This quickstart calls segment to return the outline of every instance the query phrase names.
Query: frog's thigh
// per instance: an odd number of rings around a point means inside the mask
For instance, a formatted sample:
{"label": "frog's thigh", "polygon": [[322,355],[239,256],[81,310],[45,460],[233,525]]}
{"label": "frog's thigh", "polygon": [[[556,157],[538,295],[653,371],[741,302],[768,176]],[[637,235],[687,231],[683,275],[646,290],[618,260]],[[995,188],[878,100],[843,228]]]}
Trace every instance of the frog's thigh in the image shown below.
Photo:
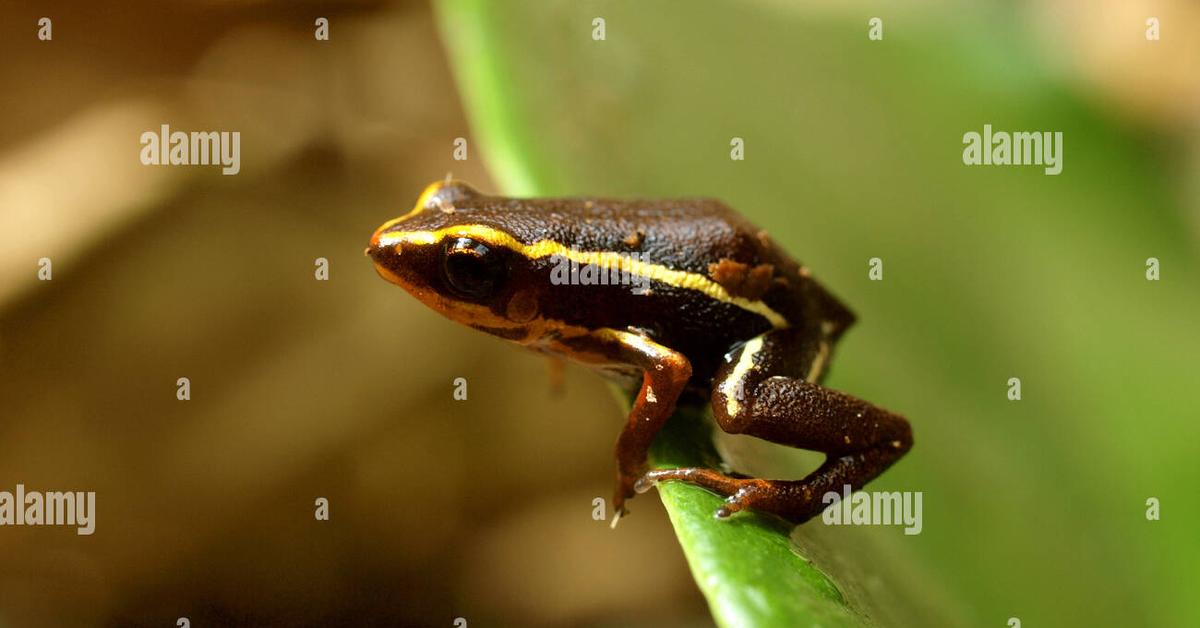
{"label": "frog's thigh", "polygon": [[899,441],[899,449],[907,450],[911,440],[911,430],[904,418],[847,394],[822,386],[818,383],[829,358],[829,345],[822,339],[793,328],[768,332],[747,343],[718,370],[712,396],[714,418],[723,430],[730,433],[751,435],[775,443],[833,454],[845,454]]}
{"label": "frog's thigh", "polygon": [[729,498],[717,515],[722,518],[745,508],[757,508],[800,523],[824,509],[823,495],[831,491],[840,493],[844,484],[856,490],[884,471],[912,446],[910,424],[902,417],[841,392],[817,385],[829,351],[798,330],[775,330],[754,339],[738,351],[718,371],[712,398],[714,417],[723,430],[757,437],[780,444],[828,453],[826,463],[802,480],[773,480],[734,478],[709,469],[671,469],[650,471],[636,488],[644,491],[652,482],[678,480],[698,484]]}

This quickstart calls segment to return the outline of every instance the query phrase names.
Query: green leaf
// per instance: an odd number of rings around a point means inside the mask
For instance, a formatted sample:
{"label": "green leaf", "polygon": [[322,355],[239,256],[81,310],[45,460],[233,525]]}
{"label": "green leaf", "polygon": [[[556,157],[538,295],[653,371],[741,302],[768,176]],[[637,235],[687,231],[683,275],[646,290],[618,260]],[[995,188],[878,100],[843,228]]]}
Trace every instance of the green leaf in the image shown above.
{"label": "green leaf", "polygon": [[[681,482],[666,482],[657,486],[697,583],[707,598],[714,617],[720,626],[790,627],[800,625],[818,625],[826,627],[865,625],[865,619],[848,608],[844,597],[829,577],[805,558],[789,537],[792,526],[776,518],[751,512],[741,513],[726,521],[717,520],[713,514],[722,504],[721,498],[703,489]],[[669,422],[654,444],[651,457],[655,468],[706,466],[714,469],[717,455],[712,445],[710,422],[695,410],[680,410]]]}

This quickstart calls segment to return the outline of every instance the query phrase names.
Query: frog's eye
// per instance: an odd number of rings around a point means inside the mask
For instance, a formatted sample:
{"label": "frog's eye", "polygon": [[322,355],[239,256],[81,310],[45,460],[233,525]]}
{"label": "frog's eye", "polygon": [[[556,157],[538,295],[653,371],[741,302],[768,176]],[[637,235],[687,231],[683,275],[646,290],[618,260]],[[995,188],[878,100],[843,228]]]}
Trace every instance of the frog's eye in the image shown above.
{"label": "frog's eye", "polygon": [[463,297],[475,299],[482,299],[492,294],[498,288],[506,273],[506,263],[499,252],[478,241],[468,238],[457,238],[447,242],[443,263],[443,270],[446,281],[452,291]]}

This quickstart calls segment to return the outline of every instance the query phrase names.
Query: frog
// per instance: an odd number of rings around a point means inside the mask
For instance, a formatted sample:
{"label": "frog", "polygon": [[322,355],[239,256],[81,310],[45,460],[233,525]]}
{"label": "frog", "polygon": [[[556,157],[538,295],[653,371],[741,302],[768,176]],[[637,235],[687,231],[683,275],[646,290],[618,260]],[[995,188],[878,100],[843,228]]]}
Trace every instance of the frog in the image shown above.
{"label": "frog", "polygon": [[[823,384],[835,345],[857,316],[767,234],[725,203],[711,198],[630,199],[597,197],[519,198],[483,194],[465,182],[448,177],[424,188],[411,211],[376,228],[365,252],[382,278],[399,286],[429,308],[454,321],[546,355],[579,363],[598,371],[627,389],[634,402],[615,444],[616,476],[612,501],[613,525],[628,513],[626,502],[661,482],[681,481],[707,489],[724,499],[713,516],[726,520],[747,509],[772,515],[799,525],[829,506],[826,494],[860,489],[907,453],[913,445],[912,428],[905,417]],[[721,431],[826,454],[823,464],[801,479],[751,478],[730,470],[701,467],[650,469],[647,454],[657,434],[679,406],[707,407]]]}

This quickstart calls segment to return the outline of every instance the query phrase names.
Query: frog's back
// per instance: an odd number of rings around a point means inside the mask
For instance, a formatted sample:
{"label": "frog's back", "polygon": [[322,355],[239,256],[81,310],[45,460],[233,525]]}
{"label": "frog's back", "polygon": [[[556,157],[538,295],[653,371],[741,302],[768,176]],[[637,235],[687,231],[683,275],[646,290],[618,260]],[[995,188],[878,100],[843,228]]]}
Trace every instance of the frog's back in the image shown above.
{"label": "frog's back", "polygon": [[[684,354],[692,361],[695,382],[706,383],[729,348],[774,328],[789,327],[820,329],[823,321],[831,321],[834,339],[854,318],[762,230],[720,201],[704,198],[645,200],[576,198],[512,199],[475,195],[448,199],[452,210],[413,217],[410,228],[446,228],[447,224],[470,225],[506,233],[525,247],[544,252],[557,244],[580,260],[597,259],[589,254],[618,255],[637,260],[644,284],[616,286],[571,282],[553,287],[553,298],[543,299],[543,316],[572,323],[585,320],[587,325],[639,329],[660,343]],[[421,226],[423,217],[432,222]]]}
{"label": "frog's back", "polygon": [[549,239],[579,251],[607,251],[641,255],[649,262],[669,268],[701,275],[709,275],[711,264],[726,260],[755,267],[769,263],[776,267],[778,276],[797,276],[801,268],[759,229],[722,202],[708,198],[653,200],[601,199],[585,198],[511,199],[496,197],[482,197],[465,205],[456,204],[466,222],[476,223],[507,232],[527,245]]}

